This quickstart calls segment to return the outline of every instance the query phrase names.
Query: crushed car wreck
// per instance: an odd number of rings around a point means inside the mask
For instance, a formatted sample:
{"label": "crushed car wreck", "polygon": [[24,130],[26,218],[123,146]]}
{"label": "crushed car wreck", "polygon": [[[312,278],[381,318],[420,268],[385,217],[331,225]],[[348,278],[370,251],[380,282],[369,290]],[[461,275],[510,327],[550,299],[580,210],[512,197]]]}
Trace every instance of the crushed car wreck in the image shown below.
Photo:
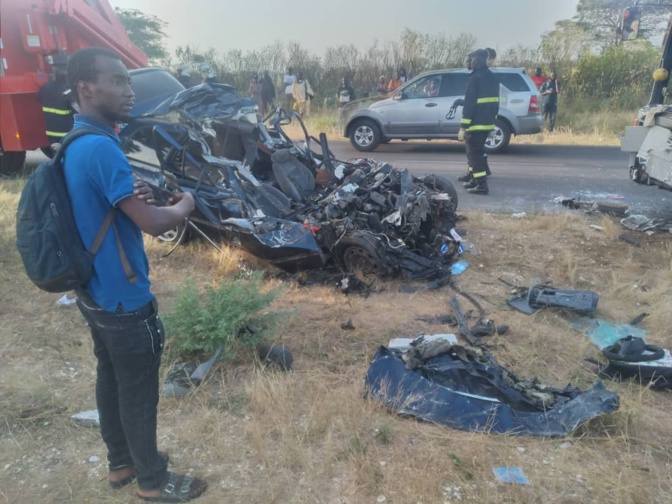
{"label": "crushed car wreck", "polygon": [[[140,107],[141,113],[121,131],[122,146],[136,174],[154,189],[158,201],[164,201],[174,191],[188,191],[195,197],[196,209],[190,221],[166,238],[177,241],[184,239],[191,228],[238,245],[253,255],[289,272],[334,266],[350,272],[418,280],[429,280],[449,276],[451,263],[460,252],[460,235],[455,231],[457,194],[450,182],[437,176],[415,177],[407,170],[365,159],[337,161],[330,152],[324,134],[318,139],[310,136],[299,116],[277,109],[268,120],[268,126],[259,117],[250,100],[238,98],[229,86],[202,85],[171,95],[153,107]],[[303,142],[292,141],[284,132],[283,125],[298,120],[306,136]],[[320,145],[320,152],[313,152],[312,145]]]}

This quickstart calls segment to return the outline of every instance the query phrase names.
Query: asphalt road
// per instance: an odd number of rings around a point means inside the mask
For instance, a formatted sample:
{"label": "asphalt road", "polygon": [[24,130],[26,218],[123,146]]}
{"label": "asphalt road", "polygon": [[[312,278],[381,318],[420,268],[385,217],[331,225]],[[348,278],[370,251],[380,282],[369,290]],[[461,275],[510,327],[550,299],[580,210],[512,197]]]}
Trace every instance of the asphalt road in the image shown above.
{"label": "asphalt road", "polygon": [[[672,192],[636,184],[629,179],[627,157],[618,147],[603,147],[536,145],[511,145],[507,153],[489,156],[489,162],[493,174],[489,180],[490,193],[486,196],[471,195],[454,179],[466,171],[466,159],[463,145],[456,142],[403,142],[397,141],[381,146],[373,153],[362,153],[357,151],[346,141],[330,141],[330,148],[337,158],[345,160],[354,157],[372,157],[380,161],[388,162],[394,166],[407,168],[417,175],[435,173],[446,177],[453,182],[458,190],[459,208],[467,210],[480,209],[502,212],[551,212],[561,210],[562,206],[554,203],[554,199],[560,196],[586,201],[607,201],[628,203],[632,213],[641,213],[650,217],[672,216]],[[40,152],[28,152],[27,161],[28,165],[35,165],[45,158]]]}
{"label": "asphalt road", "polygon": [[489,156],[489,163],[493,174],[488,181],[490,193],[486,196],[468,194],[454,178],[466,172],[466,158],[463,145],[455,142],[403,142],[397,141],[381,146],[372,153],[357,152],[348,141],[340,142],[330,142],[330,148],[337,158],[368,157],[387,162],[396,167],[404,167],[419,175],[433,173],[444,176],[454,182],[458,190],[459,209],[482,209],[515,213],[522,212],[547,212],[563,208],[553,200],[560,196],[575,198],[585,201],[600,201],[623,202],[629,205],[632,213],[642,213],[648,216],[672,215],[672,192],[636,184],[629,179],[628,156],[617,147],[562,146],[550,145],[511,145],[506,153]]}

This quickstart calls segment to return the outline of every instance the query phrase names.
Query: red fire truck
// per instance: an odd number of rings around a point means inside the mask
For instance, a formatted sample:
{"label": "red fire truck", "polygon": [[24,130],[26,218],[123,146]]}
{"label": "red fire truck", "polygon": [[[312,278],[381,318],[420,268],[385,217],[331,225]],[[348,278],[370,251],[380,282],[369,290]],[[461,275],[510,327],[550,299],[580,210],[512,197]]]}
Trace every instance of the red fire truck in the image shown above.
{"label": "red fire truck", "polygon": [[107,0],[1,0],[0,5],[0,173],[14,173],[22,169],[27,150],[49,147],[41,104],[36,100],[36,95],[41,86],[49,80],[53,64],[65,61],[68,55],[80,49],[91,46],[106,47],[119,54],[126,66],[132,69],[149,66],[147,56],[131,42],[124,27],[116,16]]}

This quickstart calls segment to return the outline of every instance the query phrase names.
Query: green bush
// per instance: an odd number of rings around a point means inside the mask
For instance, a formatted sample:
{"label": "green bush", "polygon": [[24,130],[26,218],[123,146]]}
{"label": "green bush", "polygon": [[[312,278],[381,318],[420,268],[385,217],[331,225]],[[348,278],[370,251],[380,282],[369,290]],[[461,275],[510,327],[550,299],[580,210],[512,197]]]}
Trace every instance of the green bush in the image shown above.
{"label": "green bush", "polygon": [[280,313],[261,313],[280,293],[279,289],[264,290],[261,275],[256,273],[249,279],[238,279],[225,281],[215,287],[209,285],[200,291],[194,283],[188,283],[175,302],[173,311],[164,317],[167,333],[171,339],[171,350],[180,354],[213,353],[220,344],[223,348],[221,359],[226,360],[235,358],[238,351],[244,348],[256,348],[258,344],[272,336]]}
{"label": "green bush", "polygon": [[607,48],[600,55],[586,54],[579,59],[578,65],[566,88],[566,95],[569,101],[577,100],[581,102],[585,110],[590,111],[604,110],[605,106],[614,109],[624,110],[640,108],[646,102],[653,84],[652,73],[658,66],[659,50],[649,45],[635,46],[618,45]]}

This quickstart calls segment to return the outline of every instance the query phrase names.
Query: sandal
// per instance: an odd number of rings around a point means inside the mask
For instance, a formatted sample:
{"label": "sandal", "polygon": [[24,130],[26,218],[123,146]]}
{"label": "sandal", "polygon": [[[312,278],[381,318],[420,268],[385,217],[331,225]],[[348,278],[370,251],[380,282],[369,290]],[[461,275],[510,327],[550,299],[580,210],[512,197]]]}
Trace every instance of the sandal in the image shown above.
{"label": "sandal", "polygon": [[189,501],[198,497],[204,493],[208,486],[206,481],[190,476],[177,474],[169,471],[167,477],[165,484],[161,488],[160,495],[153,497],[147,497],[136,493],[137,497],[147,502],[174,503],[180,503]]}
{"label": "sandal", "polygon": [[[120,489],[132,483],[135,479],[135,475],[134,473],[118,481],[112,481],[108,479],[109,486],[113,489]],[[159,455],[166,460],[167,464],[170,460],[168,453],[159,451]],[[134,469],[132,466],[125,466],[127,467],[122,467],[116,470],[122,470],[128,468]]]}

